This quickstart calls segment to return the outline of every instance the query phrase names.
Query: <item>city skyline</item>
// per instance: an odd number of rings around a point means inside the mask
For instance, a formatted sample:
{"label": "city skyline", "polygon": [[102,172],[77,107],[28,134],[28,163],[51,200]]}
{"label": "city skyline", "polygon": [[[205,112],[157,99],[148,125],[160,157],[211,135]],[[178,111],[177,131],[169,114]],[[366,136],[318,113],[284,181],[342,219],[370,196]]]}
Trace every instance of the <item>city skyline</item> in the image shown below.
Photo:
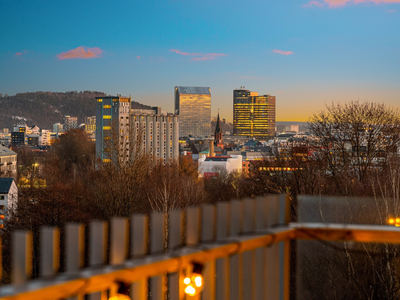
{"label": "city skyline", "polygon": [[0,50],[0,94],[11,94],[30,91],[46,91],[97,90],[111,95],[122,94],[144,104],[163,107],[172,112],[174,108],[174,86],[209,86],[213,93],[212,116],[216,116],[219,108],[221,117],[232,123],[232,91],[240,87],[276,96],[276,121],[306,121],[311,114],[319,111],[334,101],[360,101],[383,102],[392,107],[399,108],[400,31],[400,0],[330,0],[320,1],[294,0],[281,3],[270,1],[215,1],[189,2],[173,0],[140,2],[116,1],[112,5],[100,0],[95,6],[88,2],[46,2],[39,6],[28,1],[1,1],[0,6],[0,27],[4,28]]}

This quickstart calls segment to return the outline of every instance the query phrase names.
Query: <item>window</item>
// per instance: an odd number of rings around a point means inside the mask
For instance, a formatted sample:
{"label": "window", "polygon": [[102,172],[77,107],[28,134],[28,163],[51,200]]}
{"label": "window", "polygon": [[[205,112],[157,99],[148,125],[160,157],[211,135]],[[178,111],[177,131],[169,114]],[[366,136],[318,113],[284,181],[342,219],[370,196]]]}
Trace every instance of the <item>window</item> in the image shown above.
{"label": "window", "polygon": [[0,200],[4,200],[5,198],[5,196],[4,195],[0,195]]}
{"label": "window", "polygon": [[[5,205],[4,207],[4,205],[0,205],[0,210],[4,210]],[[1,196],[0,195],[0,197],[1,197]],[[3,195],[3,197],[4,197],[4,196]]]}
{"label": "window", "polygon": [[112,161],[109,159],[103,159],[103,162],[105,163],[109,163]]}
{"label": "window", "polygon": [[97,99],[97,102],[102,102],[104,100],[102,99]]}
{"label": "window", "polygon": [[106,109],[111,109],[111,105],[103,105],[103,108]]}
{"label": "window", "polygon": [[111,119],[111,115],[103,115],[103,119]]}

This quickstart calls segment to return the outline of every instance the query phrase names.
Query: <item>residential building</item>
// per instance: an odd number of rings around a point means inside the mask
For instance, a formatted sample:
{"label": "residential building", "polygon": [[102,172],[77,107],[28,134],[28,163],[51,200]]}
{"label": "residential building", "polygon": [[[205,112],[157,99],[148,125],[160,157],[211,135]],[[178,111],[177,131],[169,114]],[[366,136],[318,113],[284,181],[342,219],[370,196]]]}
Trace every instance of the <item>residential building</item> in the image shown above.
{"label": "residential building", "polygon": [[4,228],[4,220],[16,207],[18,199],[18,188],[16,184],[15,183],[14,178],[0,178],[0,228]]}
{"label": "residential building", "polygon": [[198,163],[199,177],[210,178],[214,177],[218,177],[222,172],[226,172],[228,174],[232,172],[236,172],[241,173],[242,171],[242,155],[232,155],[230,156],[217,156],[199,157]]}
{"label": "residential building", "polygon": [[180,124],[179,134],[181,137],[186,136],[209,136],[211,133],[211,93],[209,87],[193,87],[175,86],[175,113],[179,115],[179,120]]}
{"label": "residential building", "polygon": [[[160,107],[151,107],[134,102],[132,102],[130,97],[125,97],[118,96],[114,97],[96,97],[96,154],[99,159],[104,162],[109,162],[118,157],[119,161],[123,161],[132,159],[137,155],[150,155],[156,159],[160,159],[166,162],[172,160],[177,160],[179,156],[179,117],[162,111]],[[136,107],[131,110],[131,106]]]}
{"label": "residential building", "polygon": [[266,95],[259,96],[258,93],[247,90],[240,89],[233,91],[233,133],[237,136],[244,136],[264,140],[274,138],[275,128],[276,96]]}
{"label": "residential building", "polygon": [[68,115],[66,115],[65,117],[64,115],[63,122],[64,122],[63,127],[64,131],[67,131],[71,129],[75,129],[78,128],[78,122],[77,117],[72,117]]}
{"label": "residential building", "polygon": [[5,177],[3,176],[11,177],[15,177],[17,174],[17,153],[16,153],[8,148],[1,145],[0,146],[0,177]]}
{"label": "residential building", "polygon": [[45,130],[43,129],[42,128],[41,133],[39,140],[39,145],[44,146],[51,145],[51,133],[53,133],[49,130]]}
{"label": "residential building", "polygon": [[131,115],[130,115],[133,140],[136,141],[135,149],[141,149],[142,153],[145,154],[150,155],[157,159],[160,159],[165,162],[177,160],[179,156],[179,116],[171,114],[160,114],[157,110],[145,112],[141,112],[142,110],[131,109]]}
{"label": "residential building", "polygon": [[13,147],[17,147],[25,144],[25,132],[12,132],[11,135],[11,144]]}
{"label": "residential building", "polygon": [[91,116],[93,117],[86,117],[85,120],[85,131],[88,132],[92,132],[96,130],[96,116]]}

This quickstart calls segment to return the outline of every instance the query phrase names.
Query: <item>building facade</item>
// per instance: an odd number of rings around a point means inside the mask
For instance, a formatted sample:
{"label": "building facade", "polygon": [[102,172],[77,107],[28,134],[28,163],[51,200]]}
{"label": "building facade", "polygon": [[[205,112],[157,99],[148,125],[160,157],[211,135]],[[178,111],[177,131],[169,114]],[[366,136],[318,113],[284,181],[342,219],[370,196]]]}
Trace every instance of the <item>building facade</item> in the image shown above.
{"label": "building facade", "polygon": [[4,226],[4,219],[11,215],[14,209],[16,208],[18,200],[18,188],[13,178],[0,178],[0,228],[2,229]]}
{"label": "building facade", "polygon": [[198,163],[199,177],[209,178],[218,177],[222,172],[226,172],[227,175],[232,172],[236,172],[241,173],[242,171],[242,155],[232,155],[230,156],[215,156],[199,157]]}
{"label": "building facade", "polygon": [[64,124],[63,125],[64,131],[67,131],[71,129],[75,129],[78,128],[78,122],[77,117],[72,117],[68,115],[65,115],[63,119]]}
{"label": "building facade", "polygon": [[179,115],[179,120],[180,124],[179,129],[179,135],[188,137],[188,135],[202,137],[209,136],[211,133],[211,93],[209,87],[193,87],[175,86],[175,113]]}
{"label": "building facade", "polygon": [[240,89],[240,90],[233,90],[233,133],[237,136],[245,136],[258,139],[270,139],[274,137],[275,131],[276,96],[266,95],[259,96],[258,93]]}
{"label": "building facade", "polygon": [[17,153],[16,153],[8,148],[1,145],[0,146],[0,177],[5,177],[3,176],[12,177],[16,177],[17,173]]}
{"label": "building facade", "polygon": [[[173,160],[177,160],[179,156],[179,118],[177,115],[167,114],[158,107],[150,108],[143,105],[143,109],[131,109],[131,98],[118,96],[116,97],[96,97],[96,154],[99,159],[104,162],[109,162],[118,158],[120,162],[132,160],[136,155],[150,155],[156,159],[160,159],[166,162]],[[140,105],[136,102],[135,107]]]}

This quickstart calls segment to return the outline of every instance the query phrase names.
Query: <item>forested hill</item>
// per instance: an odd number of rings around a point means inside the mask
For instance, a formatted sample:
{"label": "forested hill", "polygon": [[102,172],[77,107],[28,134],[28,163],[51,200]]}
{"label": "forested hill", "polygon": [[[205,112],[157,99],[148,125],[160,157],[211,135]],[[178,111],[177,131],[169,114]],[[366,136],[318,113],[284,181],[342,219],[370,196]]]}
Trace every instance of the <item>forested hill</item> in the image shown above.
{"label": "forested hill", "polygon": [[[21,93],[11,96],[0,94],[0,129],[5,128],[12,129],[14,124],[25,123],[29,126],[37,125],[42,129],[51,129],[54,123],[63,122],[63,116],[68,115],[78,117],[78,123],[84,123],[86,117],[95,115],[95,97],[106,96],[106,93],[94,91],[70,91],[65,93],[57,92],[35,92]],[[149,108],[136,102],[131,106],[139,108]]]}

